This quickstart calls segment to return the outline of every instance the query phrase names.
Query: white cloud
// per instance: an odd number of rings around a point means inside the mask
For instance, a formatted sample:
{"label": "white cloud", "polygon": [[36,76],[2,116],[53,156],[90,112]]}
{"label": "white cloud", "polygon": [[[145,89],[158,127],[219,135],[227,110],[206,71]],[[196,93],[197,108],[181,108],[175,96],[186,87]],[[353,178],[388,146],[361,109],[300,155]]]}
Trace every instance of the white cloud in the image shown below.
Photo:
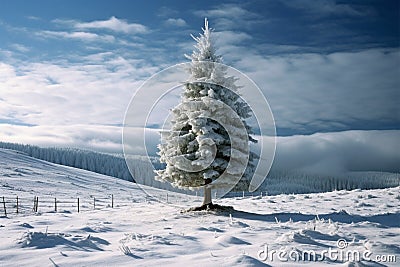
{"label": "white cloud", "polygon": [[129,23],[125,20],[116,18],[117,17],[112,16],[110,19],[106,20],[100,20],[89,22],[76,22],[74,25],[75,28],[80,29],[106,29],[111,30],[116,32],[120,32],[130,34],[146,33],[150,30],[145,26],[141,24],[137,23]]}
{"label": "white cloud", "polygon": [[42,19],[41,18],[36,16],[31,16],[33,15],[25,17],[30,20],[38,21]]}
{"label": "white cloud", "polygon": [[394,125],[399,123],[398,91],[400,80],[398,73],[398,63],[400,59],[400,51],[391,49],[374,49],[355,52],[344,52],[328,54],[293,54],[277,56],[266,56],[255,53],[243,46],[229,46],[219,49],[225,58],[234,61],[233,65],[250,76],[260,87],[270,104],[278,127],[292,129],[299,132],[307,131],[331,131],[347,125],[343,129],[347,129],[353,126],[369,128],[361,123],[380,125],[390,124]]}
{"label": "white cloud", "polygon": [[210,24],[215,26],[214,27],[219,30],[236,30],[239,28],[250,28],[255,24],[261,23],[266,21],[266,19],[258,14],[257,14],[246,9],[241,5],[237,4],[221,4],[206,10],[198,10],[193,13],[199,17],[205,17],[210,18]]}
{"label": "white cloud", "polygon": [[94,55],[90,58],[80,58],[82,63],[71,64],[63,62],[57,63],[29,63],[12,65],[4,63],[0,64],[0,94],[4,104],[0,108],[0,118],[23,123],[37,125],[99,124],[108,125],[122,123],[125,110],[134,91],[140,86],[142,79],[155,72],[157,68],[148,65],[144,62],[136,60],[129,60],[113,54]]}
{"label": "white cloud", "polygon": [[398,141],[400,137],[400,130],[393,130],[389,131],[350,131],[331,133],[321,133],[305,136],[277,137],[277,148],[273,168],[289,170],[295,170],[325,174],[335,174],[350,171],[377,171],[400,172],[399,164],[400,158]]}
{"label": "white cloud", "polygon": [[220,48],[226,47],[230,45],[236,45],[241,43],[245,41],[248,41],[252,39],[252,36],[248,34],[243,32],[227,31],[219,31],[217,32],[213,32],[213,36],[215,36],[216,46],[217,47],[222,47]]}
{"label": "white cloud", "polygon": [[170,7],[163,6],[159,8],[156,13],[158,15],[156,16],[163,17],[168,17],[175,16],[179,14],[179,12],[175,9],[170,8]]}
{"label": "white cloud", "polygon": [[36,33],[36,35],[43,37],[59,38],[74,39],[80,40],[88,42],[98,41],[107,42],[114,42],[115,40],[114,36],[108,35],[101,35],[94,33],[79,31],[74,32],[58,31],[41,31]]}
{"label": "white cloud", "polygon": [[10,65],[2,62],[0,62],[0,77],[1,81],[3,81],[8,78],[16,75],[14,68]]}
{"label": "white cloud", "polygon": [[52,146],[63,147],[74,147],[106,152],[118,153],[122,153],[121,137],[122,131],[121,127],[111,126],[82,124],[74,125],[55,125],[25,126],[18,125],[2,124],[0,131],[2,137],[1,141],[7,142],[31,144],[46,147]]}
{"label": "white cloud", "polygon": [[241,6],[236,4],[222,4],[212,9],[195,11],[195,14],[200,16],[204,16],[204,15],[212,17],[222,17],[231,18],[233,21],[236,18],[251,17],[255,16],[255,14],[245,9]]}
{"label": "white cloud", "polygon": [[31,50],[27,47],[21,44],[16,43],[9,46],[11,47],[11,48],[19,52],[20,52],[24,53],[29,51]]}
{"label": "white cloud", "polygon": [[[392,125],[398,125],[400,112],[397,103],[400,78],[397,71],[400,54],[398,50],[382,49],[374,49],[355,52],[346,52],[327,54],[292,54],[269,56],[258,54],[244,46],[232,42],[242,38],[242,42],[251,41],[250,36],[228,31],[219,33],[220,41],[227,43],[220,47],[219,52],[224,56],[225,62],[237,68],[252,78],[262,90],[272,109],[278,129],[288,129],[288,134],[297,133],[326,132],[347,129],[377,129]],[[4,100],[0,112],[0,118],[33,125],[52,124],[61,120],[63,124],[74,123],[116,124],[121,123],[124,111],[133,92],[140,84],[142,80],[155,73],[160,68],[150,65],[145,60],[129,59],[109,51],[78,58],[81,63],[70,64],[65,62],[24,63],[0,64],[0,95]]]}
{"label": "white cloud", "polygon": [[291,1],[282,1],[283,4],[289,7],[304,11],[304,12],[316,17],[322,17],[332,15],[358,16],[363,16],[370,15],[374,13],[371,9],[364,7],[361,5],[355,5],[344,3],[339,3],[334,0],[322,0],[318,1],[308,0],[293,0]]}
{"label": "white cloud", "polygon": [[172,26],[182,27],[187,26],[187,24],[185,20],[181,18],[170,18],[166,20],[165,23]]}
{"label": "white cloud", "polygon": [[[21,125],[1,124],[0,131],[1,141],[6,142],[30,144],[46,147],[69,147],[85,149],[113,153],[122,153],[122,138],[123,128],[119,126],[98,125],[84,124],[58,125],[47,125],[29,126]],[[146,129],[146,139],[147,141],[146,146],[144,140],[139,138],[142,134],[144,128],[131,128],[129,131],[131,138],[127,144],[127,149],[134,151],[136,155],[147,155],[146,152],[154,156],[158,150],[157,145],[159,142],[160,135],[158,131],[154,129]]]}

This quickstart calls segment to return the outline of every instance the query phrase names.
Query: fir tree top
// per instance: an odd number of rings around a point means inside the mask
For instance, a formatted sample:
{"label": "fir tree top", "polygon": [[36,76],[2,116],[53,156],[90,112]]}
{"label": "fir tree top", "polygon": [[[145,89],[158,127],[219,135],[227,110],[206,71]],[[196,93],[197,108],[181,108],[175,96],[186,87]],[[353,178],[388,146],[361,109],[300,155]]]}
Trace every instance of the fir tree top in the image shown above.
{"label": "fir tree top", "polygon": [[[189,70],[190,76],[187,82],[188,84],[196,82],[204,82],[221,86],[227,88],[235,93],[240,87],[235,84],[237,79],[235,77],[227,76],[226,69],[228,68],[222,64],[223,60],[221,55],[218,55],[214,45],[214,41],[212,35],[213,29],[209,27],[207,18],[205,18],[204,26],[202,29],[203,33],[200,33],[198,37],[191,35],[192,38],[196,41],[195,48],[190,56],[185,54],[185,57],[191,60],[191,64]],[[214,98],[212,95],[207,92],[207,96]]]}
{"label": "fir tree top", "polygon": [[191,36],[196,42],[197,43],[193,46],[198,50],[194,50],[191,56],[185,55],[186,57],[192,61],[192,63],[202,61],[208,61],[213,62],[222,63],[222,57],[217,55],[216,56],[216,51],[212,41],[211,38],[211,33],[213,29],[208,27],[208,21],[206,17],[205,19],[205,24],[203,29],[202,27],[203,33],[202,35],[201,32],[199,37],[196,37],[191,34]]}

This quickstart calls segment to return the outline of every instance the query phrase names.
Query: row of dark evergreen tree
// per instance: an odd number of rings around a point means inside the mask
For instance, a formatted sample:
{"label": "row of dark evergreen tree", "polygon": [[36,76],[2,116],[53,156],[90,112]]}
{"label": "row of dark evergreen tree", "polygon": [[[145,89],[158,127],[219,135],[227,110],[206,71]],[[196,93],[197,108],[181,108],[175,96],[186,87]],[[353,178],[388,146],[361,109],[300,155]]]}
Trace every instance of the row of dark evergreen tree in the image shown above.
{"label": "row of dark evergreen tree", "polygon": [[[0,148],[9,149],[22,152],[29,156],[39,159],[54,163],[78,168],[130,181],[134,181],[134,176],[133,178],[128,168],[122,155],[116,155],[78,149],[66,148],[46,147],[46,148],[30,145],[0,142]],[[148,176],[148,172],[151,167],[146,161],[138,157],[137,161],[138,163],[134,171],[133,175],[143,175]],[[155,168],[159,168],[155,159],[153,160]]]}
{"label": "row of dark evergreen tree", "polygon": [[[132,169],[133,177],[130,173],[122,155],[114,154],[109,154],[79,149],[50,147],[44,148],[38,146],[0,142],[0,148],[9,149],[21,152],[29,156],[54,163],[83,169],[99,173],[130,181],[134,181],[134,177],[141,177],[145,184],[151,186],[172,191],[181,191],[165,183],[157,182],[154,178],[153,167],[160,170],[164,167],[157,158],[150,158],[153,165],[149,164],[147,159],[137,155],[135,167]],[[305,193],[324,192],[336,190],[370,189],[379,188],[394,187],[400,185],[400,175],[396,173],[368,172],[350,172],[332,176],[315,174],[298,171],[277,170],[273,167],[266,180],[254,194],[260,193],[260,191],[273,195],[284,193]],[[229,194],[229,196],[235,196],[243,192]]]}

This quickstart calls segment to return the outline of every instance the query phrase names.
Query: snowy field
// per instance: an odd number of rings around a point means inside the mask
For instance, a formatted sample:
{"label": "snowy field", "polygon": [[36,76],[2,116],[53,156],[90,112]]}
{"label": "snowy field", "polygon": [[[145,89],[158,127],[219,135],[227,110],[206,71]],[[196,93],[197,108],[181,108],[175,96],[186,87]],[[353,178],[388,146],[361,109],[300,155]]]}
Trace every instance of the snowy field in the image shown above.
{"label": "snowy field", "polygon": [[[58,165],[35,159],[3,148],[0,152],[0,197],[5,196],[8,217],[4,216],[3,204],[0,198],[0,266],[300,266],[324,266],[398,266],[400,261],[400,187],[370,190],[337,191],[327,193],[242,197],[216,200],[220,204],[233,206],[236,211],[221,213],[202,212],[192,213],[180,213],[185,208],[201,204],[200,198],[169,193],[169,204],[160,202],[149,196],[134,184],[126,181],[86,171]],[[146,187],[147,192],[165,199],[168,192]],[[32,211],[34,195],[39,197],[38,213]],[[78,197],[81,202],[80,214],[77,212],[76,201]],[[17,215],[15,200],[18,195],[20,209]],[[56,213],[54,210],[54,197],[59,201]],[[111,195],[114,195],[114,208],[111,207]],[[360,256],[360,263],[351,261]],[[92,206],[97,198],[96,209]]]}

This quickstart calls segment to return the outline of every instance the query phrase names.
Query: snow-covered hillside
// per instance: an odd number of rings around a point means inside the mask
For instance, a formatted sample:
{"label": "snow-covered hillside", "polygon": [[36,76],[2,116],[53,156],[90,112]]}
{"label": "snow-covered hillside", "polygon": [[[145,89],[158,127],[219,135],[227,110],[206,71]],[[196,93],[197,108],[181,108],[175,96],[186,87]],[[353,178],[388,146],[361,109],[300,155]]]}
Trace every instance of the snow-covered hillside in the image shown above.
{"label": "snow-covered hillside", "polygon": [[[312,162],[317,165],[311,168],[306,167],[299,169],[293,168],[293,164],[288,162],[283,162],[279,158],[275,158],[273,167],[266,178],[254,194],[266,194],[270,195],[329,192],[334,190],[375,189],[400,186],[400,173],[397,171],[393,172],[375,171],[365,171],[349,168],[345,171],[334,172],[316,171],[315,167],[320,164],[319,160],[308,158],[306,166]],[[37,146],[0,142],[0,148],[18,151],[35,158],[58,164],[69,166],[115,177],[130,181],[134,179],[137,183],[161,189],[177,192],[185,192],[188,194],[195,194],[195,192],[182,190],[172,186],[168,183],[158,181],[154,179],[155,171],[166,167],[159,162],[159,158],[136,155],[130,155],[128,158],[131,167],[130,172],[127,166],[123,155],[119,154],[108,154],[85,150],[77,149],[49,147],[42,148]],[[321,168],[326,164],[333,164],[338,162],[327,158]],[[243,195],[243,192],[231,192],[229,196]],[[354,159],[349,159],[350,165],[354,165]],[[304,159],[299,154],[297,160]],[[397,155],[390,160],[395,162]],[[202,194],[202,190],[200,190],[197,194]],[[297,151],[297,148],[293,148],[292,151]],[[290,161],[296,161],[292,157]],[[222,195],[221,191],[216,194]],[[226,190],[222,190],[224,194]]]}
{"label": "snow-covered hillside", "polygon": [[[220,204],[233,206],[235,211],[220,213],[203,212],[193,213],[181,213],[182,208],[201,204],[201,198],[169,193],[169,204],[159,202],[150,197],[133,183],[94,173],[41,161],[13,151],[0,149],[0,197],[5,196],[8,215],[4,217],[2,198],[0,201],[0,266],[280,266],[304,264],[318,266],[326,264],[342,266],[396,266],[396,263],[383,262],[396,259],[400,263],[400,187],[370,190],[337,191],[326,193],[228,198],[216,201]],[[165,199],[168,192],[156,189],[144,188],[152,195]],[[33,196],[39,196],[38,212],[32,212]],[[353,264],[350,259],[358,254],[363,261]],[[20,202],[20,212],[16,214],[15,200],[18,195]],[[80,214],[76,209],[76,200],[79,196],[81,203]],[[59,201],[57,212],[54,211],[54,197]],[[114,208],[110,207],[112,194],[114,198]],[[304,258],[301,262],[294,262],[295,257]],[[95,210],[93,206],[94,197],[98,202]]]}

